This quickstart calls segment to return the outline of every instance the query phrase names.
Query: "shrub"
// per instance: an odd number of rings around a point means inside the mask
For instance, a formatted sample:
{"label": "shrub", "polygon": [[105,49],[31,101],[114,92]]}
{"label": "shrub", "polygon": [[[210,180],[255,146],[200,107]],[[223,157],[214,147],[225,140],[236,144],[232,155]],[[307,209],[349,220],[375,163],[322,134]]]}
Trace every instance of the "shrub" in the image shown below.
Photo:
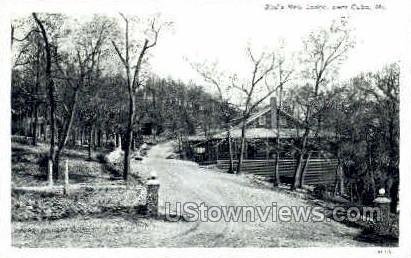
{"label": "shrub", "polygon": [[323,198],[325,193],[327,189],[325,185],[319,185],[314,188],[313,194],[315,197],[320,199]]}
{"label": "shrub", "polygon": [[108,162],[104,164],[103,169],[113,176],[115,178],[121,177],[122,175],[121,167],[119,166],[117,166],[109,162]]}
{"label": "shrub", "polygon": [[99,162],[103,164],[107,163],[108,161],[108,160],[105,154],[101,153],[98,153],[96,156],[96,157],[98,161]]}
{"label": "shrub", "polygon": [[46,154],[40,154],[38,159],[37,160],[37,164],[40,168],[42,171],[46,171],[47,173],[48,168],[49,156]]}

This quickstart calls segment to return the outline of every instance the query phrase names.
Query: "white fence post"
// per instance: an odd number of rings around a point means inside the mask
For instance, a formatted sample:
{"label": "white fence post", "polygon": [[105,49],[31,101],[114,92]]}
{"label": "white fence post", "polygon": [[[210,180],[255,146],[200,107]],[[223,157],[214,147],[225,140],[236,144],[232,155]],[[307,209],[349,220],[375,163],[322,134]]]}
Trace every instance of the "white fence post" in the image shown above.
{"label": "white fence post", "polygon": [[53,186],[53,178],[52,174],[53,170],[53,164],[51,160],[49,160],[48,163],[48,184],[50,187]]}

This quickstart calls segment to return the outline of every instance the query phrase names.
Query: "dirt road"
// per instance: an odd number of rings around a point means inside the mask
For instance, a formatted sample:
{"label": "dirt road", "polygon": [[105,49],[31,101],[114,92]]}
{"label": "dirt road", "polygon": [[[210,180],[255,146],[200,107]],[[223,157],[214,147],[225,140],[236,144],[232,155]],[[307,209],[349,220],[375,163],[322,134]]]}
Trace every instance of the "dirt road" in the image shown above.
{"label": "dirt road", "polygon": [[[276,192],[266,187],[256,186],[248,177],[228,174],[200,167],[195,163],[179,160],[165,159],[171,152],[173,146],[169,143],[153,146],[143,163],[148,169],[156,171],[161,182],[159,203],[161,213],[165,213],[166,203],[170,203],[171,209],[177,210],[176,203],[192,202],[199,205],[203,203],[207,206],[231,206],[235,207],[246,206],[259,206],[263,209],[276,203],[277,207],[286,206],[307,207],[308,203],[300,199]],[[207,221],[184,222],[179,224],[184,230],[178,231],[170,237],[165,236],[157,241],[159,246],[191,246],[220,247],[224,246],[235,247],[253,246],[257,247],[300,246],[363,246],[368,244],[354,240],[359,233],[358,229],[350,228],[334,221],[314,222],[298,222],[294,221],[288,222],[273,222],[270,215],[269,219],[263,222],[258,216],[254,222],[250,219],[227,222],[223,219],[217,222]],[[219,214],[215,213],[212,219],[216,219]]]}

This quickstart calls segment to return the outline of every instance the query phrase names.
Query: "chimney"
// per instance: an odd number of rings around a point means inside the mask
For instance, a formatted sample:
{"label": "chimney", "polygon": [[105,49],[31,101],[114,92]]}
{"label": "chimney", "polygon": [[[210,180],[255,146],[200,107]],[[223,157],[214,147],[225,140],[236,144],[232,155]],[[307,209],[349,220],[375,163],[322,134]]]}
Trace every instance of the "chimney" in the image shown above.
{"label": "chimney", "polygon": [[270,99],[271,115],[271,128],[276,128],[277,126],[277,102],[276,97],[271,97]]}

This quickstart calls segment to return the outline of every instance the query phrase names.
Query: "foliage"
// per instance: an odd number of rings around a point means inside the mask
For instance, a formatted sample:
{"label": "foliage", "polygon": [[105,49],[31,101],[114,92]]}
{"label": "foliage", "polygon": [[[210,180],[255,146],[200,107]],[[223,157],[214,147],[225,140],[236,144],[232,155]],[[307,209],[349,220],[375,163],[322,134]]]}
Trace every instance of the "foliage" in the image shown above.
{"label": "foliage", "polygon": [[333,136],[321,144],[321,148],[327,150],[337,156],[344,168],[346,184],[355,184],[354,199],[360,202],[371,203],[379,188],[385,188],[395,203],[397,201],[399,173],[399,64],[393,64],[376,73],[361,74],[341,86],[324,93],[324,99],[331,99],[326,103],[321,103],[322,128]]}

